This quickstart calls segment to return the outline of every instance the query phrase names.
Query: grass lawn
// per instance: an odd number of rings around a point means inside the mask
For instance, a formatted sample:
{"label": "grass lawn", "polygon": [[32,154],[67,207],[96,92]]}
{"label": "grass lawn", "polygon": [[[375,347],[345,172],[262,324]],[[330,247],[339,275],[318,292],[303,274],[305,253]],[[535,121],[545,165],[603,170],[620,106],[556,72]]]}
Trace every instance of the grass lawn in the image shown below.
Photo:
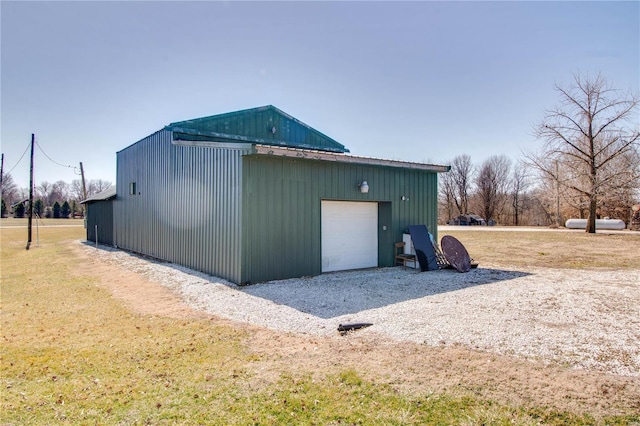
{"label": "grass lawn", "polygon": [[[77,270],[78,257],[73,248],[74,240],[84,238],[83,227],[54,227],[47,223],[39,228],[39,246],[26,251],[26,228],[10,228],[4,219],[1,223],[1,288],[0,423],[4,425],[47,424],[227,424],[231,425],[322,424],[465,424],[526,425],[549,424],[629,424],[636,419],[632,414],[594,419],[589,413],[559,412],[543,407],[508,405],[476,397],[474,393],[437,391],[424,386],[423,391],[410,394],[399,392],[390,386],[363,379],[364,374],[353,368],[340,369],[329,374],[321,374],[317,371],[273,371],[274,381],[258,380],[253,366],[258,360],[247,345],[251,334],[261,331],[224,325],[205,319],[177,319],[133,313],[98,284],[101,277]],[[485,245],[480,236],[452,233],[467,245],[471,255],[483,263],[497,260],[509,253],[508,245],[520,242],[526,236],[496,235],[499,247]],[[543,247],[530,256],[536,265],[547,265]],[[638,267],[638,260],[621,260],[623,267]],[[597,240],[620,244],[616,238],[604,236]],[[580,262],[592,263],[593,258],[588,258]],[[589,244],[596,240],[587,238]]]}
{"label": "grass lawn", "polygon": [[439,239],[446,235],[451,235],[460,240],[471,256],[482,265],[487,264],[520,268],[535,267],[588,269],[589,268],[609,268],[613,269],[640,268],[640,233],[612,233],[600,232],[592,235],[581,231],[555,230],[551,231],[535,231],[465,230],[463,226],[462,229],[439,231]]}

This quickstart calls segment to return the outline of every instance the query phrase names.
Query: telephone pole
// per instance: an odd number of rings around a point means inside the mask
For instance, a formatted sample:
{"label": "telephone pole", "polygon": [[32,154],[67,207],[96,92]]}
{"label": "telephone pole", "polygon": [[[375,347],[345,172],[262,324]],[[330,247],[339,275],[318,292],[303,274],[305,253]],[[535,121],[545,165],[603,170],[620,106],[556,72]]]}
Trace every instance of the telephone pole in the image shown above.
{"label": "telephone pole", "polygon": [[0,189],[2,186],[2,184],[4,172],[4,153],[1,154],[0,171]]}
{"label": "telephone pole", "polygon": [[82,180],[83,198],[85,201],[87,198],[87,194],[83,166],[82,162],[79,163],[80,167],[81,175]]}
{"label": "telephone pole", "polygon": [[29,205],[28,228],[28,239],[27,243],[26,250],[29,250],[32,239],[32,228],[33,206],[33,186],[34,188],[33,180],[34,158],[34,154],[35,136],[36,135],[32,134],[31,141],[30,167],[30,177],[29,200]]}

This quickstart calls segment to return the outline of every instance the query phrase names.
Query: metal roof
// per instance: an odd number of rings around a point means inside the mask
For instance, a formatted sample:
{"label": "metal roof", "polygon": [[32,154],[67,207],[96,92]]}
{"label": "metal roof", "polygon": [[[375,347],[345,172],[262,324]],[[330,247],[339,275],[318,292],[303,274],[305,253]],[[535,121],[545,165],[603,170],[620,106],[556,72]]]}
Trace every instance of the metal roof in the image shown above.
{"label": "metal roof", "polygon": [[287,147],[310,149],[332,152],[350,152],[345,146],[277,108],[271,105],[227,113],[194,119],[171,123],[164,129],[173,132],[174,140],[183,141],[194,141],[254,143]]}
{"label": "metal roof", "polygon": [[256,144],[253,148],[253,154],[258,155],[270,155],[305,159],[357,164],[383,166],[430,171],[440,173],[450,171],[450,166],[403,161],[382,159],[369,157],[356,156],[348,154],[330,153],[317,150],[312,150],[292,148],[286,148]]}
{"label": "metal roof", "polygon": [[116,196],[116,186],[111,186],[111,187],[103,191],[93,195],[85,200],[80,201],[80,204],[97,201],[104,201],[115,198]]}

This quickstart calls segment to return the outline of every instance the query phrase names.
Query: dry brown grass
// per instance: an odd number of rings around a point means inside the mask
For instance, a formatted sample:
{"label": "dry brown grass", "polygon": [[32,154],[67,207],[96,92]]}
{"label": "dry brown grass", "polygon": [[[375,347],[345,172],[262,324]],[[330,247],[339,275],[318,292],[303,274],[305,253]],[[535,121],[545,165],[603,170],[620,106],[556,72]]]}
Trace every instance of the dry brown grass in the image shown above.
{"label": "dry brown grass", "polygon": [[[140,312],[117,297],[115,290],[126,288],[123,284],[144,281],[134,272],[98,263],[80,254],[75,241],[85,235],[82,227],[57,227],[46,224],[40,228],[40,246],[25,251],[26,228],[1,228],[2,288],[0,375],[0,424],[494,424],[632,424],[640,419],[632,381],[562,369],[465,350],[394,344],[383,347],[355,339],[313,339],[231,324],[222,320],[184,311],[179,317],[165,315],[164,311]],[[505,256],[536,258],[529,250],[541,244],[519,242],[517,235],[462,233],[454,233],[480,262],[496,262]],[[146,282],[137,297],[151,298],[156,305],[181,303],[152,290],[160,285]],[[561,242],[550,243],[549,255],[560,256]],[[573,239],[564,243],[565,249],[581,240]],[[602,267],[620,267],[611,262]],[[500,245],[513,244],[511,250]]]}
{"label": "dry brown grass", "polygon": [[452,235],[464,245],[472,258],[484,266],[491,265],[504,267],[525,268],[537,267],[548,268],[574,268],[578,269],[599,268],[621,269],[640,268],[640,234],[628,232],[620,233],[599,233],[593,234],[564,230],[534,231],[522,231],[516,230],[502,231],[498,229],[477,230],[461,228],[460,230],[444,230],[438,233],[440,238],[445,235]]}

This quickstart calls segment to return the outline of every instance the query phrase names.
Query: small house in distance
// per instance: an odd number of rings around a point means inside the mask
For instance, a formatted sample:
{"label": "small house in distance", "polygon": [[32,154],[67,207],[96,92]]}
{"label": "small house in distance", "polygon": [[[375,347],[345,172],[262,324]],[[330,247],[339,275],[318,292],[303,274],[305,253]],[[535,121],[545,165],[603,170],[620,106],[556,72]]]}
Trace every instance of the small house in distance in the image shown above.
{"label": "small house in distance", "polygon": [[[394,265],[394,243],[402,240],[403,229],[412,224],[425,224],[435,233],[437,221],[437,174],[450,169],[444,166],[352,156],[345,146],[273,106],[250,109],[173,123],[118,152],[117,159],[116,195],[113,201],[113,237],[111,243],[121,248],[179,264],[242,284],[314,275],[334,271]],[[94,211],[99,214],[100,210],[89,208],[89,216]],[[98,223],[102,217],[87,219]]]}

